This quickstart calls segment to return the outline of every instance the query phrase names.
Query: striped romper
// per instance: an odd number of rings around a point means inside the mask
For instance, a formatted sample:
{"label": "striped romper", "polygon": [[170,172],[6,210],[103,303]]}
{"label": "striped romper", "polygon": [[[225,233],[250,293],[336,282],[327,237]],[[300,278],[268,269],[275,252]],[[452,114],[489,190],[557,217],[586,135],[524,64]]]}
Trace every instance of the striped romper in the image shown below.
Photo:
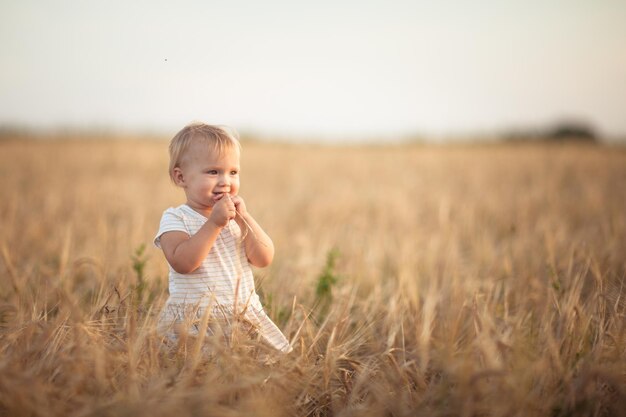
{"label": "striped romper", "polygon": [[[227,327],[234,316],[241,317],[250,324],[263,341],[281,352],[287,353],[293,350],[284,335],[265,313],[255,289],[252,271],[248,262],[241,236],[241,230],[235,221],[231,220],[222,230],[215,243],[199,268],[188,274],[179,274],[169,265],[169,297],[161,312],[158,327],[159,332],[175,339],[175,330],[177,325],[189,323],[188,334],[198,335],[198,324],[208,306],[211,321],[218,321]],[[170,231],[181,231],[193,236],[208,219],[185,204],[175,208],[168,208],[163,214],[158,232],[154,240],[155,247],[161,248],[160,239],[163,233]],[[211,333],[211,328],[206,330]]]}

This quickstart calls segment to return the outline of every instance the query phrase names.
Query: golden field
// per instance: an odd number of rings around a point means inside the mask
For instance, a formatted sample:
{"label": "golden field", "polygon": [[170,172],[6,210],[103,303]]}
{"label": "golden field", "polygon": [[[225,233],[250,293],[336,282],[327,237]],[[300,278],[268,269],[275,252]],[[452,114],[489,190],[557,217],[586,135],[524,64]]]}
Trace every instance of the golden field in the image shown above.
{"label": "golden field", "polygon": [[177,346],[164,346],[154,327],[156,315],[167,296],[167,266],[161,253],[150,244],[164,209],[184,203],[184,194],[169,183],[166,140],[8,140],[0,144],[0,416],[549,416],[626,415],[626,149],[618,147],[565,144],[330,146],[243,143],[241,191],[249,210],[275,241],[277,255],[271,267],[256,271],[257,286],[268,313],[292,342],[295,351],[282,358],[254,341],[238,336],[228,348],[210,340],[185,339]]}

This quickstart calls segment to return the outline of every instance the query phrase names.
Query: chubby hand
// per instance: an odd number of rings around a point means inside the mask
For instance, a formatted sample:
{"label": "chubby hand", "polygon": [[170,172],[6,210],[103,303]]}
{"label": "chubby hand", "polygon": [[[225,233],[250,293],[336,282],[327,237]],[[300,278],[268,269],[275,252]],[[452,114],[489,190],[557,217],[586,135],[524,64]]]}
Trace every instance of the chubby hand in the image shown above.
{"label": "chubby hand", "polygon": [[231,199],[235,206],[236,212],[240,214],[242,216],[248,213],[247,212],[247,211],[245,203],[243,199],[243,198],[238,195],[234,196],[232,196]]}
{"label": "chubby hand", "polygon": [[212,209],[211,213],[209,217],[209,221],[213,222],[217,227],[224,227],[228,224],[229,220],[234,219],[236,215],[236,208],[235,204],[232,199],[228,194],[224,194],[215,204]]}

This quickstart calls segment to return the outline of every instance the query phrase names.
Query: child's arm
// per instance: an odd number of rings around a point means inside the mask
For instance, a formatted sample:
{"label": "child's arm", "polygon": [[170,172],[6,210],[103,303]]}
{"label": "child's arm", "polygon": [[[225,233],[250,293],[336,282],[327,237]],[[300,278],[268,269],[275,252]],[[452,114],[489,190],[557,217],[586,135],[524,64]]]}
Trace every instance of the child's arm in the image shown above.
{"label": "child's arm", "polygon": [[187,233],[180,231],[172,231],[164,233],[160,239],[160,245],[168,262],[175,271],[181,274],[187,274],[192,272],[198,268],[206,257],[213,246],[223,227],[227,225],[229,220],[235,216],[235,209],[233,203],[226,199],[222,199],[216,203],[211,212],[209,218],[196,234],[190,237]]}
{"label": "child's arm", "polygon": [[233,196],[232,200],[235,205],[238,215],[234,218],[241,229],[243,234],[245,235],[244,242],[247,258],[251,264],[257,267],[265,267],[271,264],[274,256],[274,246],[271,239],[251,215],[247,212],[245,204],[242,198],[238,196]]}

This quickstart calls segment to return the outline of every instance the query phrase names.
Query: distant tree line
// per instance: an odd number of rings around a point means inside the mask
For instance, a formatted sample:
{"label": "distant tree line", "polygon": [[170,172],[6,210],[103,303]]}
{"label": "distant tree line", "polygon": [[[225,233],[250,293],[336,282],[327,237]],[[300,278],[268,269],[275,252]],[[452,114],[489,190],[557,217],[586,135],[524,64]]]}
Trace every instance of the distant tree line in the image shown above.
{"label": "distant tree line", "polygon": [[554,142],[575,141],[580,142],[595,143],[599,142],[599,136],[593,127],[587,123],[579,121],[563,121],[546,128],[532,129],[517,129],[506,132],[502,137],[508,141],[539,141]]}

